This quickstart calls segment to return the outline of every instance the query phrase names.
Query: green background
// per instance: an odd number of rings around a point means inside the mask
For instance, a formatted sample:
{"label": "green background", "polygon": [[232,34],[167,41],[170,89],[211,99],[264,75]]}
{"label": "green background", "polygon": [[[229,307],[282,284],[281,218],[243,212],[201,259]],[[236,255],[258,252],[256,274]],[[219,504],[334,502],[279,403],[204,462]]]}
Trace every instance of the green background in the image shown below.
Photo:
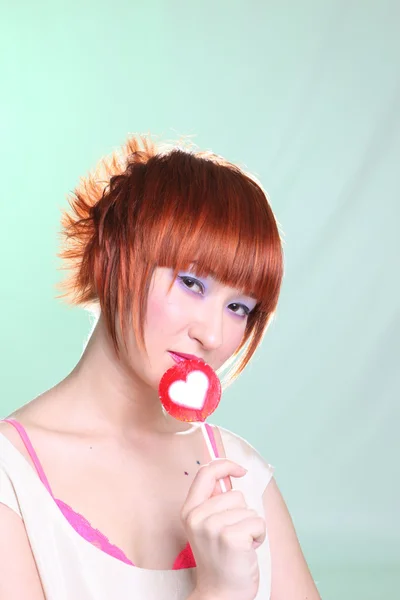
{"label": "green background", "polygon": [[66,196],[99,158],[123,143],[129,133],[148,131],[170,141],[187,134],[200,148],[209,148],[257,174],[266,189],[285,238],[286,272],[277,316],[248,369],[226,393],[212,420],[248,439],[276,469],[275,476],[289,508],[310,569],[324,600],[390,600],[400,597],[399,378],[399,300],[400,14],[398,1],[282,0],[278,2],[203,1],[113,2],[97,1],[3,2],[0,33],[1,67],[1,312],[1,414],[5,416],[66,376],[79,358],[91,326],[87,312],[55,301],[55,284],[62,276],[57,257],[60,208],[66,206]]}

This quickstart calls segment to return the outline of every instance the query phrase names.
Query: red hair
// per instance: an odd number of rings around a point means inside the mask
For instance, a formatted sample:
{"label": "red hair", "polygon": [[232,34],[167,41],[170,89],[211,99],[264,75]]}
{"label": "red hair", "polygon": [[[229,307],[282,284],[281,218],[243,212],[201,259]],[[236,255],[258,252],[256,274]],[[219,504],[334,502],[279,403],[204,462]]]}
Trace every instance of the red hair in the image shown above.
{"label": "red hair", "polygon": [[132,322],[138,345],[145,351],[144,324],[149,286],[155,266],[174,268],[174,278],[180,270],[185,270],[196,259],[196,274],[201,277],[211,274],[221,282],[257,299],[257,305],[248,317],[244,336],[239,347],[225,366],[230,364],[244,351],[235,369],[231,369],[225,388],[242,372],[260,343],[276,309],[284,270],[282,244],[277,223],[264,190],[255,177],[210,151],[200,151],[180,145],[158,145],[148,136],[130,136],[120,150],[101,160],[94,172],[82,179],[68,200],[71,211],[64,210],[61,219],[62,248],[57,255],[65,262],[60,268],[72,271],[67,279],[57,284],[62,294],[56,297],[75,305],[98,305],[102,311],[118,357],[119,347],[116,331],[116,317],[118,313],[122,336],[125,346],[128,323]]}

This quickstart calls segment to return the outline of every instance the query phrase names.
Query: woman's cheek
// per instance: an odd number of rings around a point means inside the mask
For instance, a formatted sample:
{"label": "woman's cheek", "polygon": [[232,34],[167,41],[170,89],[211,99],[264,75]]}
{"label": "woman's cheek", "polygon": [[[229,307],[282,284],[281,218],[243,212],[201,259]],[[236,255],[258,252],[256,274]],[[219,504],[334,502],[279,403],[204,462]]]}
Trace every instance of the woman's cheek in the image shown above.
{"label": "woman's cheek", "polygon": [[244,331],[242,329],[244,328],[236,328],[231,330],[231,334],[228,339],[228,344],[229,348],[228,355],[227,359],[228,358],[238,349],[243,339],[244,335]]}
{"label": "woman's cheek", "polygon": [[164,312],[165,298],[162,302],[162,299],[157,297],[153,295],[148,301],[147,322],[151,328],[159,326],[165,319]]}
{"label": "woman's cheek", "polygon": [[148,301],[147,326],[153,331],[157,331],[157,333],[173,328],[175,324],[179,325],[182,320],[183,314],[182,306],[175,302],[172,297],[158,296],[154,294]]}

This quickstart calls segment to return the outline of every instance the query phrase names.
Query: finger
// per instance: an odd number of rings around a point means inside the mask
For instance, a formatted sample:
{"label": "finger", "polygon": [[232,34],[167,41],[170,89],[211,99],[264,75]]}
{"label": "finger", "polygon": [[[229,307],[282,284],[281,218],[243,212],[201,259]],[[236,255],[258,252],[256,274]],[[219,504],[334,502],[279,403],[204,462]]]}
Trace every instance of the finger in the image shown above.
{"label": "finger", "polygon": [[[212,496],[219,495],[224,493],[232,489],[233,488],[232,483],[230,477],[225,477],[217,482],[213,491]],[[224,488],[223,490],[223,483],[225,487]]]}
{"label": "finger", "polygon": [[[246,508],[234,508],[218,513],[211,514],[203,520],[203,527],[211,539],[219,536],[220,531],[222,531],[227,527],[244,522],[249,519],[259,517],[258,513],[255,510]],[[248,523],[244,523],[245,526]]]}
{"label": "finger", "polygon": [[251,517],[240,522],[226,527],[223,532],[222,535],[228,542],[242,548],[244,543],[246,543],[249,550],[255,546],[257,547],[263,543],[266,537],[266,525],[265,521],[262,517],[258,516],[256,517]]}
{"label": "finger", "polygon": [[194,479],[190,488],[182,510],[182,516],[185,518],[190,511],[210,498],[216,486],[218,480],[230,475],[236,477],[242,477],[247,471],[238,464],[228,459],[218,458],[205,465],[200,467]]}
{"label": "finger", "polygon": [[205,518],[210,514],[216,513],[229,510],[243,508],[248,508],[243,493],[239,490],[233,489],[225,493],[213,496],[207,500],[200,506],[192,510],[201,509],[203,514],[203,518]]}
{"label": "finger", "polygon": [[188,512],[185,521],[191,529],[195,529],[197,526],[208,518],[213,515],[222,515],[222,518],[229,511],[237,509],[242,509],[249,510],[246,504],[243,494],[238,490],[233,490],[222,495],[212,497]]}

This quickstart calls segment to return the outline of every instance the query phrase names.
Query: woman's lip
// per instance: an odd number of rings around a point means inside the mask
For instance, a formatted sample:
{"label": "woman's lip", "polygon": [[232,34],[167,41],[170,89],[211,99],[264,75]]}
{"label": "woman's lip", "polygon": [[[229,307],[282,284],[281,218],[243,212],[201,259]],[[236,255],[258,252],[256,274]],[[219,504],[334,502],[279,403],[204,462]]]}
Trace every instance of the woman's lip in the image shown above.
{"label": "woman's lip", "polygon": [[184,360],[188,360],[193,359],[198,360],[202,360],[201,358],[194,355],[187,354],[181,353],[177,353],[173,351],[169,351],[173,359],[177,362],[181,362]]}

